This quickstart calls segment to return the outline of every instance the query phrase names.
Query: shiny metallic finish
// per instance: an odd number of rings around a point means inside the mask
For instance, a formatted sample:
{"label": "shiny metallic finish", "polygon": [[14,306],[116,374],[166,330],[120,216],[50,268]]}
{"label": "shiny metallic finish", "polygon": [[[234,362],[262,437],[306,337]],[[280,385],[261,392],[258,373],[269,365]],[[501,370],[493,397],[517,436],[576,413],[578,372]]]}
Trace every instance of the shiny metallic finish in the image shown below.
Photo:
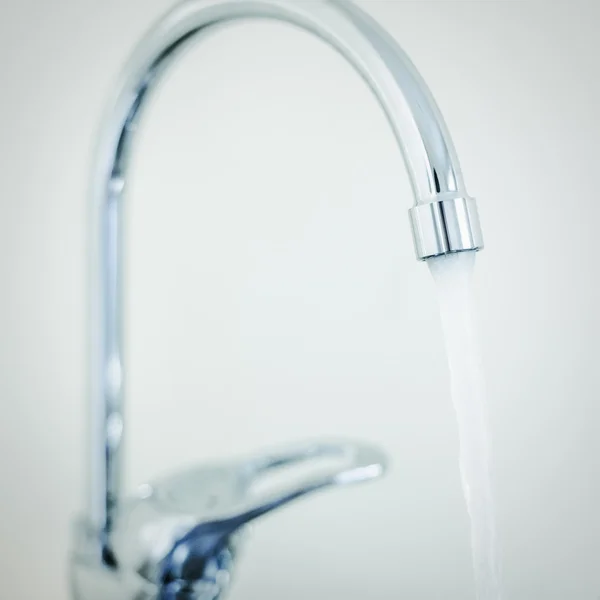
{"label": "shiny metallic finish", "polygon": [[[90,277],[90,361],[89,394],[90,416],[90,461],[88,471],[88,507],[78,527],[72,565],[75,597],[81,600],[120,598],[127,600],[217,599],[235,554],[234,532],[245,522],[320,487],[376,478],[383,472],[383,458],[375,451],[355,455],[353,466],[321,480],[300,482],[289,495],[251,506],[246,485],[247,468],[239,465],[225,469],[205,467],[181,477],[197,490],[184,495],[198,510],[165,500],[164,490],[172,489],[167,482],[145,487],[144,497],[122,498],[123,437],[127,430],[124,413],[126,371],[123,359],[123,210],[130,153],[146,101],[165,70],[185,46],[228,23],[248,19],[269,19],[287,22],[315,35],[345,57],[367,84],[388,118],[410,178],[416,206],[411,215],[419,259],[457,251],[479,249],[482,245],[475,208],[466,191],[456,153],[441,114],[420,75],[393,38],[359,8],[347,0],[189,0],[178,5],[157,24],[140,43],[125,68],[101,127],[91,186]],[[296,461],[283,457],[262,459],[264,464],[288,465]],[[236,490],[234,500],[222,490]]]}
{"label": "shiny metallic finish", "polygon": [[[275,19],[293,24],[323,39],[347,59],[368,84],[388,118],[408,170],[417,204],[443,199],[468,197],[451,140],[439,111],[425,84],[408,58],[391,37],[354,4],[341,0],[190,0],[179,5],[159,22],[140,43],[126,67],[103,122],[93,173],[91,193],[91,271],[90,320],[91,336],[90,407],[91,462],[89,470],[89,515],[97,527],[109,535],[114,514],[121,499],[122,446],[126,428],[123,417],[125,369],[123,354],[122,212],[130,153],[145,103],[161,74],[186,44],[202,39],[211,29],[236,20],[255,18]],[[425,214],[421,220],[423,231],[431,229],[425,222]]]}
{"label": "shiny metallic finish", "polygon": [[[218,600],[229,587],[245,528],[250,522],[303,496],[337,485],[363,482],[380,476],[385,469],[386,457],[375,447],[348,441],[310,443],[238,461],[192,468],[141,488],[138,493],[122,502],[111,532],[110,558],[103,556],[98,541],[99,533],[86,518],[77,522],[71,565],[72,593],[76,600]],[[306,464],[310,471],[296,478],[267,491],[261,490],[280,469]],[[322,463],[325,459],[335,464],[325,467]]]}
{"label": "shiny metallic finish", "polygon": [[435,201],[425,204],[419,204],[410,209],[409,213],[417,258],[423,260],[447,254],[465,251],[475,251],[483,249],[483,238],[476,203],[473,198],[455,198],[448,200]]}

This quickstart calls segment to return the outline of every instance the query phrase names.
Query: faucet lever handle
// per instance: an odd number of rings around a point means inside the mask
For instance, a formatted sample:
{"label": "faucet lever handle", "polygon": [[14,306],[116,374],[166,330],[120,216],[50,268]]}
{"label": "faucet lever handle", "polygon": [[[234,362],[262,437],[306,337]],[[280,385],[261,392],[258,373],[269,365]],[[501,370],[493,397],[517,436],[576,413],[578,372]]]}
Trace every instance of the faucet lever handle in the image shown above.
{"label": "faucet lever handle", "polygon": [[73,564],[73,584],[76,589],[89,587],[87,576],[103,572],[108,586],[130,586],[133,591],[127,597],[155,600],[171,600],[180,597],[216,600],[225,589],[234,565],[244,526],[251,521],[296,499],[331,486],[363,482],[381,476],[386,468],[386,457],[378,448],[367,444],[351,441],[315,441],[220,464],[200,465],[172,475],[142,489],[123,504],[110,539],[111,549],[118,560],[118,569],[102,570],[100,558],[93,552],[103,540],[90,530],[81,549],[77,550]]}
{"label": "faucet lever handle", "polygon": [[[249,483],[248,492],[245,497],[243,510],[237,515],[241,521],[247,522],[307,494],[332,486],[364,482],[381,476],[386,469],[387,461],[386,455],[376,447],[365,443],[353,441],[319,441],[291,447],[249,460],[244,464]],[[282,473],[286,476],[286,481],[274,488],[272,480]],[[305,467],[298,474],[296,467]]]}

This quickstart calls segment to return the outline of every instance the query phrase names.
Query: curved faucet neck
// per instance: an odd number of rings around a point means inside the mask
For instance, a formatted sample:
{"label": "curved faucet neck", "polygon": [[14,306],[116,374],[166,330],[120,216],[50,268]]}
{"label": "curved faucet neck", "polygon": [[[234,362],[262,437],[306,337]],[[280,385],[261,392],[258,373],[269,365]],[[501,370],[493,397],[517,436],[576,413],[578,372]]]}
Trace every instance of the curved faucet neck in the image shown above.
{"label": "curved faucet neck", "polygon": [[408,170],[415,200],[411,216],[418,258],[426,258],[451,252],[480,249],[482,244],[474,201],[468,197],[451,140],[439,111],[427,87],[410,61],[390,35],[354,4],[344,0],[190,0],[179,5],[162,19],[140,43],[126,67],[103,124],[93,172],[92,192],[91,365],[91,459],[88,515],[95,528],[109,535],[121,494],[124,390],[122,284],[122,207],[130,149],[142,106],[160,75],[186,44],[200,39],[211,29],[226,23],[251,18],[272,19],[290,23],[316,35],[345,57],[367,83],[385,112]]}

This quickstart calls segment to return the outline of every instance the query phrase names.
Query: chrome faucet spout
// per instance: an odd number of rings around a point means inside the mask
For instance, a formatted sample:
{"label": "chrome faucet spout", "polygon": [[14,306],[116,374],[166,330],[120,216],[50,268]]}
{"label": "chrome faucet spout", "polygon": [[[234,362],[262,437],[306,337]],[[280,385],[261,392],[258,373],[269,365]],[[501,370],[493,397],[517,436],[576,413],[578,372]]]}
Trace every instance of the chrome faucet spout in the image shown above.
{"label": "chrome faucet spout", "polygon": [[[421,76],[393,38],[362,10],[348,0],[187,0],[178,5],[158,22],[139,44],[126,65],[102,124],[92,177],[91,195],[90,380],[90,462],[88,468],[87,508],[83,538],[96,540],[103,549],[104,563],[119,564],[114,552],[119,516],[128,504],[122,496],[122,478],[124,418],[123,308],[122,211],[127,179],[127,170],[135,132],[146,100],[166,69],[186,45],[202,39],[207,32],[230,22],[251,19],[270,19],[289,23],[315,35],[345,57],[364,80],[387,116],[409,175],[415,202],[409,213],[417,257],[422,260],[449,253],[480,250],[483,245],[475,201],[467,194],[455,150],[441,114]],[[356,470],[353,476],[333,482],[342,483],[370,479],[381,474],[382,468]],[[371,466],[383,464],[377,459]]]}

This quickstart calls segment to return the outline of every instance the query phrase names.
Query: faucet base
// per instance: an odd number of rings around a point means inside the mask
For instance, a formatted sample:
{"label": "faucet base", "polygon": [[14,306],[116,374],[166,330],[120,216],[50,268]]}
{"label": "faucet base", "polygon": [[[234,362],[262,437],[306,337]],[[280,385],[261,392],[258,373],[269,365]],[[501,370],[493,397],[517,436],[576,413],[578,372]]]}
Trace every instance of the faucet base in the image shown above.
{"label": "faucet base", "polygon": [[157,565],[150,562],[142,563],[137,571],[126,566],[120,567],[109,566],[101,560],[98,550],[101,545],[98,539],[88,541],[87,545],[74,550],[71,560],[70,569],[71,597],[75,600],[222,600],[228,591],[239,543],[246,532],[240,530],[235,536],[229,539],[227,544],[206,563],[202,565],[203,576],[196,580],[151,581],[145,571],[153,572]]}

